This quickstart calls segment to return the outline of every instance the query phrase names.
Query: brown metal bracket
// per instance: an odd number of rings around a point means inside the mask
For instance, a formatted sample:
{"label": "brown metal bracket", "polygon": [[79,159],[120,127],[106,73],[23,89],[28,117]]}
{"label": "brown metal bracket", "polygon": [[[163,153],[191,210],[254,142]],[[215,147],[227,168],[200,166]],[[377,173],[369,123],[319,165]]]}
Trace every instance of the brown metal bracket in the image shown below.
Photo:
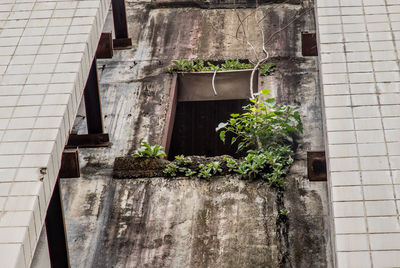
{"label": "brown metal bracket", "polygon": [[115,34],[115,38],[113,41],[114,50],[115,49],[119,50],[124,49],[129,49],[132,47],[132,43],[131,38],[128,37],[128,31],[126,14],[125,1],[123,0],[112,0],[112,7],[114,26]]}
{"label": "brown metal bracket", "polygon": [[57,179],[51,199],[46,213],[45,224],[47,236],[47,240],[48,244],[51,267],[69,268],[70,266],[69,254],[67,238],[64,216],[64,211],[62,201],[62,195],[59,183],[59,177]]}
{"label": "brown metal bracket", "polygon": [[94,134],[103,133],[104,131],[102,116],[101,106],[101,102],[99,89],[97,69],[97,63],[96,59],[94,59],[91,66],[87,80],[84,90],[84,96],[86,116],[87,128],[89,134]]}
{"label": "brown metal bracket", "polygon": [[59,173],[59,178],[79,178],[80,176],[79,154],[77,148],[69,148],[64,150],[62,155],[61,166]]}
{"label": "brown metal bracket", "polygon": [[308,151],[307,154],[307,159],[308,177],[310,181],[327,181],[327,175],[326,164],[325,151],[321,150],[316,150],[314,151]]}
{"label": "brown metal bracket", "polygon": [[318,56],[317,42],[316,39],[316,33],[301,32],[302,48],[302,55],[305,56]]}
{"label": "brown metal bracket", "polygon": [[86,119],[88,134],[70,134],[66,148],[74,148],[78,147],[82,148],[95,147],[109,147],[109,135],[104,132],[103,120],[102,119],[101,102],[98,81],[96,58],[93,61],[85,87],[84,92],[85,109],[86,113]]}
{"label": "brown metal bracket", "polygon": [[97,49],[96,54],[96,58],[100,59],[111,58],[113,57],[113,45],[112,34],[111,32],[107,32],[101,34]]}
{"label": "brown metal bracket", "polygon": [[77,148],[75,147],[84,148],[108,147],[110,144],[109,139],[109,135],[106,133],[101,133],[97,134],[70,134],[69,137],[66,147],[67,148]]}

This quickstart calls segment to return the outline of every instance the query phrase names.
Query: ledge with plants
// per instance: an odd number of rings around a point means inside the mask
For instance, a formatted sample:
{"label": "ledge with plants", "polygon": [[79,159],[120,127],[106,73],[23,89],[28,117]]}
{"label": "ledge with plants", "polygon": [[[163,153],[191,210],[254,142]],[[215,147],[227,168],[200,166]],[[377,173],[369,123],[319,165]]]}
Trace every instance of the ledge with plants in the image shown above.
{"label": "ledge with plants", "polygon": [[[187,60],[182,57],[178,60],[173,61],[173,65],[167,69],[167,73],[180,72],[205,72],[224,71],[243,70],[248,69],[246,70],[251,70],[256,66],[251,63],[246,63],[239,60],[227,60],[221,64],[213,64],[212,62],[208,61],[189,59]],[[263,63],[256,69],[260,69],[260,74],[264,76],[269,74],[275,70],[275,65],[271,63]]]}
{"label": "ledge with plants", "polygon": [[223,63],[219,64],[215,64],[211,62],[206,62],[202,60],[186,59],[180,58],[179,60],[173,61],[173,65],[167,69],[167,73],[177,73],[178,95],[178,101],[220,100],[233,99],[246,99],[252,97],[252,92],[256,92],[259,87],[259,75],[268,75],[275,70],[275,65],[271,63],[264,63],[260,65],[255,65],[251,63],[247,63],[237,60],[227,60]]}
{"label": "ledge with plants", "polygon": [[[146,142],[142,142],[142,146],[136,153],[129,157],[122,157],[116,158],[114,166],[114,178],[163,177],[189,177],[203,179],[209,179],[215,176],[236,175],[243,179],[263,179],[271,186],[282,191],[285,185],[285,178],[292,163],[297,139],[302,132],[302,125],[300,115],[296,107],[288,105],[278,106],[273,98],[267,98],[270,90],[264,90],[250,99],[250,104],[243,107],[243,114],[231,114],[231,118],[226,122],[220,124],[216,130],[222,142],[233,144],[237,144],[239,151],[246,151],[246,156],[240,159],[236,159],[229,156],[221,156],[208,158],[199,156],[176,156],[174,161],[169,161],[162,158],[166,156],[159,145],[150,145]],[[226,137],[228,132],[232,137],[229,141]]]}

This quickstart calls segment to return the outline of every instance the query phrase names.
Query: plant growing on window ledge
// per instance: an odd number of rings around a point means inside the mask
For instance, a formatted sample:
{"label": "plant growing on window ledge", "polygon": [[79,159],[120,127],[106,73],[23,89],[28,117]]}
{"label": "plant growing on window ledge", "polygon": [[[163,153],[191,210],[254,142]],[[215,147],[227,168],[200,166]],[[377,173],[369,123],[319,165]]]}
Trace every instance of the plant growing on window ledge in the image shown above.
{"label": "plant growing on window ledge", "polygon": [[134,157],[139,158],[156,158],[165,157],[166,155],[164,151],[163,150],[162,146],[158,145],[154,145],[152,146],[148,143],[146,141],[142,141],[141,143],[141,147],[137,150],[137,152],[133,154]]}
{"label": "plant growing on window ledge", "polygon": [[[244,63],[237,60],[226,60],[225,63],[215,65],[210,62],[205,62],[202,60],[197,60],[191,59],[187,60],[182,57],[178,60],[173,61],[173,65],[167,69],[167,73],[178,72],[206,72],[223,71],[238,70],[249,69],[253,69],[256,65],[249,63]],[[265,76],[269,74],[275,70],[275,65],[271,63],[264,63],[257,67],[261,70],[260,71],[261,75]]]}
{"label": "plant growing on window ledge", "polygon": [[243,107],[245,113],[239,114],[231,114],[231,118],[226,123],[220,123],[216,130],[219,134],[220,139],[226,143],[226,134],[230,132],[233,136],[231,140],[231,144],[238,143],[238,151],[248,150],[248,155],[235,167],[234,163],[230,161],[230,168],[235,172],[249,178],[254,178],[261,177],[267,180],[270,185],[279,189],[283,189],[284,183],[283,179],[286,175],[288,169],[293,162],[293,147],[295,139],[303,131],[300,115],[296,107],[288,105],[277,106],[275,99],[271,98],[263,99],[269,94],[269,90],[265,89],[260,93],[256,94],[254,98],[250,99],[250,104]]}
{"label": "plant growing on window ledge", "polygon": [[261,93],[255,94],[254,98],[250,99],[250,104],[242,108],[246,111],[242,114],[231,114],[231,118],[226,123],[220,123],[216,129],[219,133],[220,139],[225,143],[225,137],[227,132],[234,134],[231,143],[238,143],[238,151],[255,147],[258,149],[268,148],[274,146],[292,144],[296,136],[302,132],[302,125],[299,112],[296,107],[288,105],[277,106],[275,99],[271,98],[264,100],[259,96],[267,96],[270,90],[264,89]]}
{"label": "plant growing on window ledge", "polygon": [[227,156],[224,157],[222,162],[216,161],[205,164],[203,163],[192,169],[190,167],[193,162],[190,157],[180,156],[176,156],[174,161],[168,164],[164,170],[165,175],[171,177],[181,176],[190,177],[196,176],[200,178],[208,178],[222,173],[222,163],[231,174],[240,174],[244,178],[253,179],[262,178],[266,180],[270,186],[280,191],[283,190],[285,183],[284,179],[290,166],[293,162],[294,145],[295,139],[298,135],[302,133],[302,125],[300,115],[297,108],[289,105],[277,106],[275,100],[271,98],[266,98],[270,91],[265,89],[261,93],[255,94],[255,98],[250,99],[250,104],[243,107],[244,111],[242,114],[231,114],[231,118],[226,123],[220,123],[216,130],[219,131],[219,136],[222,141],[226,143],[225,136],[229,132],[233,135],[230,144],[238,143],[238,150],[241,151],[247,150],[247,154],[244,158],[237,160]]}
{"label": "plant growing on window ledge", "polygon": [[164,174],[169,177],[174,177],[182,175],[186,177],[192,177],[196,175],[197,171],[193,170],[189,167],[192,162],[193,162],[191,158],[190,157],[186,157],[182,155],[176,155],[174,161],[166,165],[165,169],[163,171]]}
{"label": "plant growing on window ledge", "polygon": [[199,167],[198,177],[206,179],[211,177],[212,176],[222,172],[222,168],[221,170],[220,165],[221,163],[218,161],[213,161],[213,162],[206,164],[200,164]]}

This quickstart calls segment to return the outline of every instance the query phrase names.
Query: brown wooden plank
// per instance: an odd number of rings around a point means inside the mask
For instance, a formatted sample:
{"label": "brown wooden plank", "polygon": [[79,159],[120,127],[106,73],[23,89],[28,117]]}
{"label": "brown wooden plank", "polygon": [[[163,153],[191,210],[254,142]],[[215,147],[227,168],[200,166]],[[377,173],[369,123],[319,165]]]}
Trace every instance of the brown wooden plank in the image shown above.
{"label": "brown wooden plank", "polygon": [[70,266],[67,237],[66,233],[63,208],[62,201],[62,197],[59,183],[59,179],[58,177],[53,192],[47,211],[45,221],[45,225],[46,229],[49,252],[51,267],[54,268],[69,268]]}
{"label": "brown wooden plank", "polygon": [[128,31],[126,13],[125,5],[125,1],[123,0],[112,0],[112,6],[113,16],[115,35],[115,39],[113,45],[114,45],[114,49],[126,49],[131,48],[132,44],[131,40],[128,36]]}
{"label": "brown wooden plank", "polygon": [[301,32],[303,33],[301,34],[302,40],[302,55],[305,56],[318,56],[318,52],[316,38],[316,33]]}
{"label": "brown wooden plank", "polygon": [[61,167],[59,173],[59,177],[62,178],[76,178],[80,177],[80,173],[79,158],[78,149],[76,148],[69,148],[64,150],[62,156]]}
{"label": "brown wooden plank", "polygon": [[98,134],[70,134],[66,148],[77,148],[75,147],[83,148],[104,147],[108,147],[110,143],[109,142],[109,135],[106,133],[102,133]]}
{"label": "brown wooden plank", "polygon": [[88,78],[85,87],[84,92],[84,96],[86,116],[87,129],[89,134],[98,134],[104,132],[102,116],[100,94],[99,89],[96,58],[92,63]]}
{"label": "brown wooden plank", "polygon": [[110,32],[106,32],[101,34],[98,45],[96,53],[96,58],[104,59],[105,58],[112,58],[113,56],[113,46],[112,33]]}
{"label": "brown wooden plank", "polygon": [[317,150],[313,151],[308,151],[307,154],[307,161],[308,177],[310,181],[326,181],[327,179],[326,160],[325,155],[325,151],[321,150]]}

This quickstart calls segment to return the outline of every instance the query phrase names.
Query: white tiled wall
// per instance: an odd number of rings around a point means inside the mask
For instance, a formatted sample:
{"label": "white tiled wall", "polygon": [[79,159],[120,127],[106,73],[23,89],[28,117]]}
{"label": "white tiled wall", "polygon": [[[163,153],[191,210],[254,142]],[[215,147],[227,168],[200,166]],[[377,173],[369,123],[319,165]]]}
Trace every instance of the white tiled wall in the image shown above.
{"label": "white tiled wall", "polygon": [[54,186],[60,163],[62,151],[74,120],[83,89],[111,0],[0,0],[0,7],[0,267],[29,267],[44,221],[46,209]]}
{"label": "white tiled wall", "polygon": [[400,0],[316,0],[316,6],[320,67],[324,101],[324,111],[326,127],[326,143],[329,171],[329,181],[332,209],[336,258],[336,266],[353,268],[360,267],[400,267],[400,223],[399,219],[400,175],[400,45]]}

